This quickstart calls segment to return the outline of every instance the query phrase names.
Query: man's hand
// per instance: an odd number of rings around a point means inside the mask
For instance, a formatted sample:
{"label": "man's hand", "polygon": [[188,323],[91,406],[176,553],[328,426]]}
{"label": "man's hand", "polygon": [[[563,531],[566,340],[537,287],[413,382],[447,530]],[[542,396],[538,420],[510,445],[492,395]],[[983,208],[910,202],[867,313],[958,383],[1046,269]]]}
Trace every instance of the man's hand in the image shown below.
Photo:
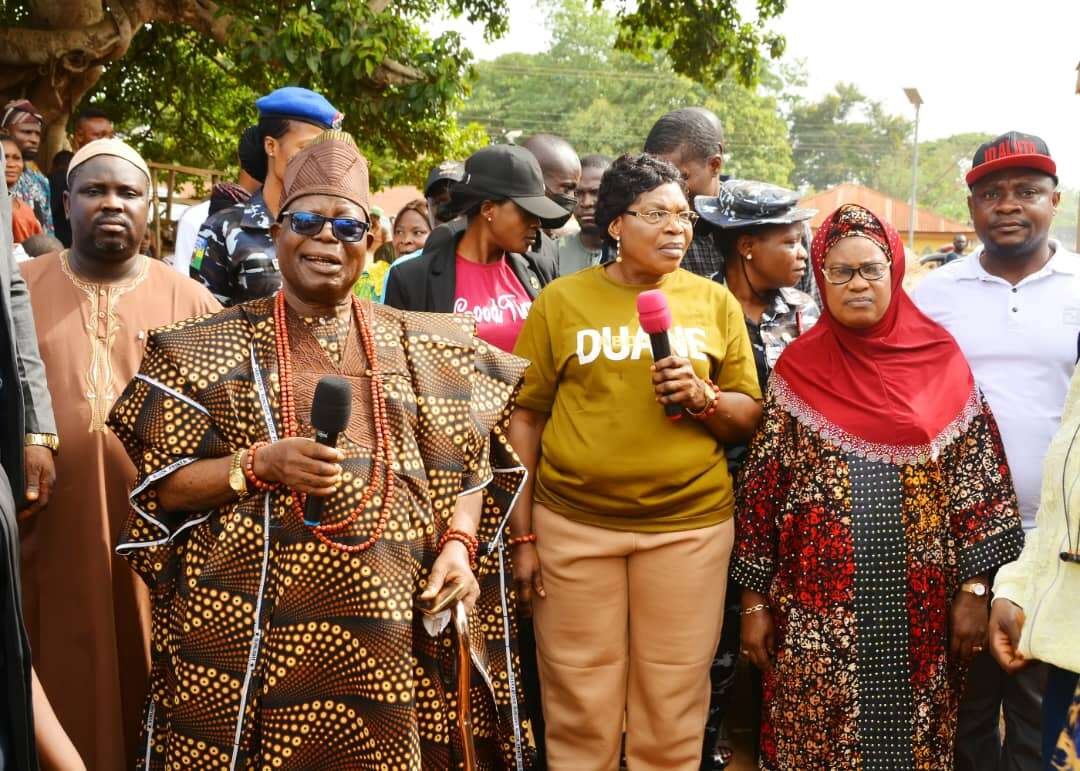
{"label": "man's hand", "polygon": [[305,437],[293,437],[278,440],[256,452],[253,472],[258,478],[267,482],[280,482],[289,487],[300,492],[321,497],[328,497],[334,493],[342,475],[341,463],[344,459],[344,454],[335,448],[325,446]]}
{"label": "man's hand", "polygon": [[983,651],[986,646],[988,609],[985,597],[979,597],[967,591],[957,590],[951,609],[950,640],[950,651],[952,658],[967,666],[976,655]]}
{"label": "man's hand", "polygon": [[466,588],[460,599],[468,613],[472,610],[480,596],[479,584],[472,571],[469,562],[469,553],[465,546],[456,540],[450,540],[445,545],[433,564],[428,580],[427,587],[420,597],[426,600],[434,600],[445,585],[456,583],[464,584]]}
{"label": "man's hand", "polygon": [[991,654],[1006,673],[1013,674],[1027,666],[1028,662],[1019,651],[1019,642],[1025,619],[1023,609],[1006,599],[1000,598],[993,601],[989,621],[989,642]]}
{"label": "man's hand", "polygon": [[27,507],[19,514],[20,519],[25,519],[42,510],[47,506],[56,477],[56,473],[52,451],[46,447],[38,445],[27,445],[24,449],[26,476],[26,484],[25,497],[28,503]]}

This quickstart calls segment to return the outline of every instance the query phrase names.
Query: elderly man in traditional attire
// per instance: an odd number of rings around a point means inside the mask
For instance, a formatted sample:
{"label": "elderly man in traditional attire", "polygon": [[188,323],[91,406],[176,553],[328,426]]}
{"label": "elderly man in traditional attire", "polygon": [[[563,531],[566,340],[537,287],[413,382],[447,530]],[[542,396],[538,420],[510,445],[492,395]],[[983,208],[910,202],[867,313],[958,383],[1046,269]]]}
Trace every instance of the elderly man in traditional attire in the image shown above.
{"label": "elderly man in traditional attire", "polygon": [[[466,752],[458,694],[467,691],[473,717],[469,735],[479,769],[528,767],[531,755],[514,675],[512,604],[498,588],[508,584],[502,549],[505,514],[522,481],[521,468],[505,440],[510,406],[526,363],[475,338],[474,321],[464,316],[408,313],[357,298],[351,290],[365,263],[370,210],[367,163],[348,134],[329,130],[289,161],[273,235],[283,280],[281,292],[152,333],[143,366],[114,408],[110,422],[141,470],[130,496],[132,509],[118,547],[152,589],[154,609],[154,663],[143,738],[148,768],[432,769],[460,768]],[[454,590],[473,615],[471,688],[454,689],[455,656],[449,632],[422,623],[420,604]],[[350,414],[334,447],[311,442],[317,382],[332,374],[351,385]],[[321,522],[309,523],[304,510],[308,495],[323,497]]]}
{"label": "elderly man in traditional attire", "polygon": [[120,140],[104,139],[88,143],[75,154],[69,167],[67,209],[73,232],[72,248],[22,264],[62,447],[56,459],[57,481],[47,508],[25,524],[22,533],[24,608],[36,669],[61,721],[90,768],[107,769],[132,768],[149,663],[149,605],[146,592],[126,564],[113,556],[136,470],[106,422],[110,407],[138,369],[150,329],[220,309],[206,289],[137,251],[146,231],[151,179],[144,160]]}

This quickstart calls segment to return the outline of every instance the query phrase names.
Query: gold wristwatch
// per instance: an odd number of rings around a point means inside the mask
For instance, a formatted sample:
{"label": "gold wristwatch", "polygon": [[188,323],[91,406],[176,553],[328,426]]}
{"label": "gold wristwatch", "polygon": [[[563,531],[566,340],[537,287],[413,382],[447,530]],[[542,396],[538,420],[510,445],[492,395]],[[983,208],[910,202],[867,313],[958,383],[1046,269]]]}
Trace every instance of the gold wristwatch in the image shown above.
{"label": "gold wristwatch", "polygon": [[40,446],[48,448],[54,455],[59,451],[59,439],[57,435],[46,433],[26,433],[24,441],[25,446]]}
{"label": "gold wristwatch", "polygon": [[244,455],[248,450],[242,449],[235,452],[232,456],[228,476],[229,487],[241,497],[247,495],[248,491],[247,482],[243,468],[243,463]]}
{"label": "gold wristwatch", "polygon": [[979,598],[984,598],[988,595],[989,591],[987,584],[981,581],[970,581],[962,584],[959,588],[963,591],[968,592]]}

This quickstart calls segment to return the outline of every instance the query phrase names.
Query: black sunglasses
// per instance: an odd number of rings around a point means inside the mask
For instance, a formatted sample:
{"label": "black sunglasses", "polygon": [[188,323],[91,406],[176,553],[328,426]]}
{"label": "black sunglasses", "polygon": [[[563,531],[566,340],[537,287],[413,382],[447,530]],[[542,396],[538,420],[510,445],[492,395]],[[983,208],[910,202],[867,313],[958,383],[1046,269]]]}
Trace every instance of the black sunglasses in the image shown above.
{"label": "black sunglasses", "polygon": [[313,236],[321,232],[327,222],[330,222],[333,235],[341,242],[357,242],[364,238],[370,227],[369,223],[355,218],[345,217],[326,217],[312,212],[302,211],[294,212],[282,212],[279,218],[289,217],[291,229],[298,234],[306,236]]}

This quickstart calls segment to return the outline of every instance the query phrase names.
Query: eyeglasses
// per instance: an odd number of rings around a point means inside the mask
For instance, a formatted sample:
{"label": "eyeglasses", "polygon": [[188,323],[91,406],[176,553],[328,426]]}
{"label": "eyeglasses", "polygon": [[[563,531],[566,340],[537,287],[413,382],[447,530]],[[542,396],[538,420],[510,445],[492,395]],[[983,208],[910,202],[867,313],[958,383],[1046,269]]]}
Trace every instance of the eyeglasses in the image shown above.
{"label": "eyeglasses", "polygon": [[661,210],[654,210],[642,212],[627,209],[623,213],[637,217],[647,224],[655,226],[665,224],[674,218],[681,227],[693,227],[699,219],[699,215],[691,211],[682,211],[676,212]]}
{"label": "eyeglasses", "polygon": [[864,279],[868,281],[880,281],[889,273],[890,264],[876,262],[862,265],[857,268],[846,266],[834,266],[823,270],[824,275],[827,282],[834,285],[843,285],[849,283],[857,272]]}
{"label": "eyeglasses", "polygon": [[369,223],[355,218],[343,217],[327,217],[311,212],[297,211],[295,212],[283,212],[280,217],[289,216],[290,226],[295,233],[306,236],[314,236],[321,232],[327,222],[330,222],[333,235],[341,242],[357,242],[364,238],[370,227]]}

